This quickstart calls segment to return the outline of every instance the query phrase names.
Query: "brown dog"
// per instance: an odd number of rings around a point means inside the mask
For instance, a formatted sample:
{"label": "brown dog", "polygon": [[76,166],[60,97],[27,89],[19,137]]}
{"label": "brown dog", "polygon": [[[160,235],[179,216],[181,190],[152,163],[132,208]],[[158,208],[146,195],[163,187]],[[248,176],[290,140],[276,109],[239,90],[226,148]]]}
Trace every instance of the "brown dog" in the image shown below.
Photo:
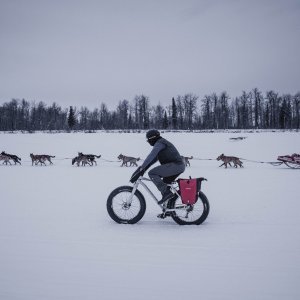
{"label": "brown dog", "polygon": [[243,167],[243,163],[241,162],[239,158],[232,156],[226,156],[223,154],[222,154],[217,158],[218,162],[220,160],[224,161],[222,162],[224,163],[219,166],[220,167],[224,165],[226,169],[228,163],[231,167],[231,162],[233,162],[235,168],[237,168],[237,166]]}
{"label": "brown dog", "polygon": [[130,163],[129,167],[130,166],[138,166],[136,162],[140,160],[140,158],[129,157],[121,154],[118,157],[119,160],[122,160],[121,168],[123,166],[128,166],[127,163]]}
{"label": "brown dog", "polygon": [[37,165],[38,163],[45,165],[45,161],[47,161],[51,164],[53,164],[51,160],[51,158],[53,158],[56,156],[46,155],[45,154],[39,155],[35,155],[32,153],[30,153],[30,155],[32,162],[32,167],[33,165],[33,164]]}

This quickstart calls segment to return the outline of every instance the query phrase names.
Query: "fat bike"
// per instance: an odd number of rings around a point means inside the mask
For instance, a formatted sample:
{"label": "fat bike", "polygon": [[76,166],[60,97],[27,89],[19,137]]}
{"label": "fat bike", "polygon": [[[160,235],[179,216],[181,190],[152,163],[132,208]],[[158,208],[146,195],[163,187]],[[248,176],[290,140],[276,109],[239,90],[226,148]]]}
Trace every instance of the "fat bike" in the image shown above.
{"label": "fat bike", "polygon": [[132,186],[121,186],[113,190],[108,197],[107,202],[107,210],[110,217],[116,222],[122,224],[135,224],[143,218],[146,210],[146,202],[144,196],[137,187],[142,186],[145,190],[161,209],[162,213],[157,216],[163,219],[170,216],[178,225],[200,225],[205,221],[209,213],[210,207],[208,199],[201,190],[201,183],[207,179],[202,177],[197,179],[198,181],[198,187],[196,193],[195,201],[191,203],[185,202],[181,196],[182,192],[178,183],[180,179],[176,181],[172,181],[167,184],[174,195],[166,202],[162,204],[158,204],[159,201],[146,184],[146,182],[152,182],[150,179],[140,176]]}

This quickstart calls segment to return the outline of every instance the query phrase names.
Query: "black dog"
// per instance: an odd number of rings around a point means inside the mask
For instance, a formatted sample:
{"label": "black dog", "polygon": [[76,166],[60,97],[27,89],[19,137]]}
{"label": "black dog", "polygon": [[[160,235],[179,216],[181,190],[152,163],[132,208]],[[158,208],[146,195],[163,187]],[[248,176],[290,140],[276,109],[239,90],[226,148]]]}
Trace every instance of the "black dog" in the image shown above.
{"label": "black dog", "polygon": [[99,158],[102,156],[100,155],[88,154],[84,154],[80,152],[78,153],[78,157],[85,156],[92,164],[93,166],[94,162],[96,166],[97,164],[97,163],[95,159],[95,158]]}

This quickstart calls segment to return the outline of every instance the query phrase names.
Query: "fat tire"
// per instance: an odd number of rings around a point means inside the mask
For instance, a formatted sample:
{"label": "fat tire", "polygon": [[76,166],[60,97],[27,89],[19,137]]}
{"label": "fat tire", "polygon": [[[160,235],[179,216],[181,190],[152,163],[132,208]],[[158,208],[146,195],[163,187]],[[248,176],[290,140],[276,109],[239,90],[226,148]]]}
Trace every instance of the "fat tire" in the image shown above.
{"label": "fat tire", "polygon": [[[181,225],[199,225],[203,223],[206,219],[209,213],[210,209],[209,201],[208,200],[205,194],[201,191],[198,194],[198,198],[197,202],[200,201],[202,202],[203,206],[203,212],[202,214],[199,218],[192,222],[186,222],[180,218],[176,215],[176,211],[171,214],[172,219],[178,224]],[[173,208],[175,207],[176,199],[171,199],[169,202],[167,207],[172,209]]]}
{"label": "fat tire", "polygon": [[134,195],[136,196],[140,204],[140,210],[136,216],[132,219],[123,219],[116,215],[112,207],[114,198],[117,195],[123,192],[132,192],[133,188],[132,186],[120,186],[111,192],[107,200],[107,210],[110,217],[116,222],[120,224],[134,224],[141,220],[145,213],[146,209],[146,202],[144,197],[139,190],[136,190]]}

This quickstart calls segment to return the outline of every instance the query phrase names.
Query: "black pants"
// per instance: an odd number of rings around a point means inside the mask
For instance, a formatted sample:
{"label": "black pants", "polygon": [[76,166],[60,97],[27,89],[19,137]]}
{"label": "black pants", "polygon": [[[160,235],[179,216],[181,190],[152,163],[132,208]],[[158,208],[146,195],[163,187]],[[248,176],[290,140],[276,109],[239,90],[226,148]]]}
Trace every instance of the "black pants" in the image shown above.
{"label": "black pants", "polygon": [[167,190],[167,185],[163,180],[163,178],[168,177],[175,175],[178,175],[184,172],[185,168],[185,167],[184,163],[168,163],[160,166],[158,166],[150,170],[148,173],[149,176],[158,189],[163,195],[166,190]]}

